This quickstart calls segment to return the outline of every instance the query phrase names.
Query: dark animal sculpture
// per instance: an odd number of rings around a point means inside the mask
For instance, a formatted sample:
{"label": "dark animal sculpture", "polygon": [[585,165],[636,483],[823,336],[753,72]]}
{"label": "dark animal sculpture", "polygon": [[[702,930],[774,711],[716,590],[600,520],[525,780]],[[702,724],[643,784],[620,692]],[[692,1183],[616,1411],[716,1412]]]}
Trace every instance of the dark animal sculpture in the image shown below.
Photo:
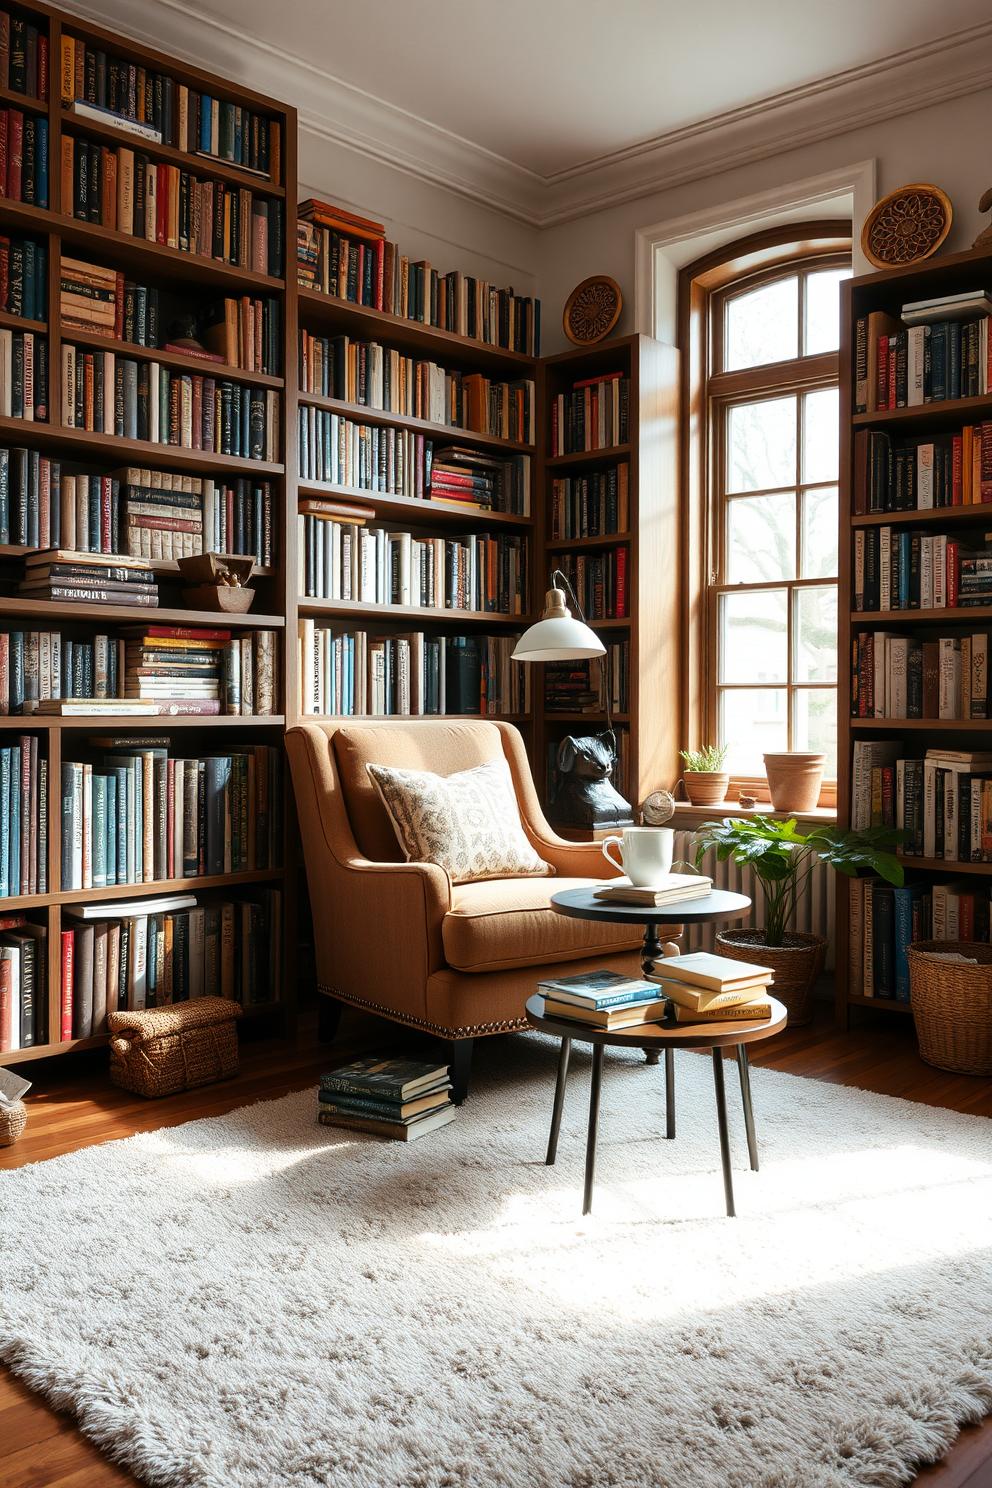
{"label": "dark animal sculpture", "polygon": [[631,806],[615,789],[608,778],[616,763],[615,741],[611,731],[599,735],[565,738],[559,747],[557,758],[558,777],[553,806],[554,819],[564,825],[592,827],[620,827],[634,824]]}

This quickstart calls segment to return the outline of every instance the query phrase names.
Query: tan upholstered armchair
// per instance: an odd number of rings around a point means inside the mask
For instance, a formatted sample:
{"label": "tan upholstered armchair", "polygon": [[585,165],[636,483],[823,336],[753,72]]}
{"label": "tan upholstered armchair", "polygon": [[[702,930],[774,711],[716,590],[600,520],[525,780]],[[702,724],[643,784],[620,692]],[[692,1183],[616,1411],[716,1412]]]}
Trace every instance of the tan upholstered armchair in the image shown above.
{"label": "tan upholstered armchair", "polygon": [[[390,719],[304,725],[291,729],[286,736],[297,802],[313,911],[319,989],[323,994],[319,1037],[333,1039],[342,1003],[354,1004],[450,1041],[456,1099],[465,1096],[474,1037],[525,1028],[524,1004],[540,978],[576,970],[575,963],[591,958],[614,969],[638,974],[640,937],[624,927],[564,918],[550,908],[551,894],[613,875],[598,844],[572,844],[554,835],[540,808],[521,736],[511,724],[468,718],[464,720]],[[502,756],[508,760],[524,829],[537,852],[556,870],[554,876],[452,884],[446,872],[433,864],[403,861],[394,830],[364,767],[369,762],[448,775]]]}

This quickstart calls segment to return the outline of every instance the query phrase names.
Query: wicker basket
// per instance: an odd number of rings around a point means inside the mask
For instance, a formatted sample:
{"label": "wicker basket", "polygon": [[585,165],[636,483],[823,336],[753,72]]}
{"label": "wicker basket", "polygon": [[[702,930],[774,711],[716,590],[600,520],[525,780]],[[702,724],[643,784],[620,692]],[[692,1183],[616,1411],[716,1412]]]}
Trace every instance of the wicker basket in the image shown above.
{"label": "wicker basket", "polygon": [[113,1036],[110,1042],[110,1079],[117,1086],[148,1098],[166,1096],[232,1077],[238,1073],[238,1047],[235,1023],[242,1011],[238,1003],[215,997],[204,997],[155,1010],[110,1013],[108,1023]]}
{"label": "wicker basket", "polygon": [[828,942],[820,936],[803,932],[786,932],[782,947],[769,947],[763,943],[764,932],[759,929],[744,928],[721,931],[716,935],[716,954],[770,968],[774,971],[773,994],[788,1009],[788,1025],[792,1027],[808,1024],[812,1019],[812,998],[814,988],[822,967]]}
{"label": "wicker basket", "polygon": [[[992,948],[989,944],[954,941],[920,941],[908,947],[911,988],[911,1003],[921,1058],[930,1065],[942,1070],[979,1076],[992,1076]],[[978,965],[933,961],[923,953],[928,951],[961,954],[977,961]]]}
{"label": "wicker basket", "polygon": [[27,1109],[23,1102],[17,1101],[9,1104],[0,1104],[0,1147],[5,1147],[13,1145],[22,1133],[27,1119]]}

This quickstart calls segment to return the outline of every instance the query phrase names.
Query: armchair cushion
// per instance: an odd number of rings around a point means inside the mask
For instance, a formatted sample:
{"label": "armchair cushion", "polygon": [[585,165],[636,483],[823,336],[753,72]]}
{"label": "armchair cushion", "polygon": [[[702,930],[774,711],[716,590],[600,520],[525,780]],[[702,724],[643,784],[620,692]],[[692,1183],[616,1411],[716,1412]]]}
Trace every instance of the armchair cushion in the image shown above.
{"label": "armchair cushion", "polygon": [[628,927],[587,920],[570,919],[555,912],[550,903],[551,895],[567,889],[588,886],[600,880],[556,877],[493,880],[454,885],[451,907],[441,923],[445,958],[449,966],[461,972],[483,972],[609,955],[639,948],[642,936]]}
{"label": "armchair cushion", "polygon": [[537,855],[524,833],[509,767],[502,757],[444,777],[432,772],[393,768],[369,761],[366,767],[391,821],[407,861],[430,862],[447,870],[453,883],[547,875],[555,871]]}

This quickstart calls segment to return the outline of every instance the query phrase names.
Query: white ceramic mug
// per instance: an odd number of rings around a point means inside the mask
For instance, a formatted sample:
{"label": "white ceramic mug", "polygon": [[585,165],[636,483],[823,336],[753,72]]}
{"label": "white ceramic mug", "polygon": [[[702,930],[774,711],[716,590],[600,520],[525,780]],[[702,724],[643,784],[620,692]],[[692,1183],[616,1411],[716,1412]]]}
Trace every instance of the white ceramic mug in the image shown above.
{"label": "white ceramic mug", "polygon": [[[623,829],[622,836],[611,836],[601,842],[602,851],[609,861],[627,875],[634,886],[649,887],[661,881],[671,872],[673,856],[674,832],[673,828],[635,827]],[[620,847],[621,862],[617,862],[609,850],[614,843]]]}

